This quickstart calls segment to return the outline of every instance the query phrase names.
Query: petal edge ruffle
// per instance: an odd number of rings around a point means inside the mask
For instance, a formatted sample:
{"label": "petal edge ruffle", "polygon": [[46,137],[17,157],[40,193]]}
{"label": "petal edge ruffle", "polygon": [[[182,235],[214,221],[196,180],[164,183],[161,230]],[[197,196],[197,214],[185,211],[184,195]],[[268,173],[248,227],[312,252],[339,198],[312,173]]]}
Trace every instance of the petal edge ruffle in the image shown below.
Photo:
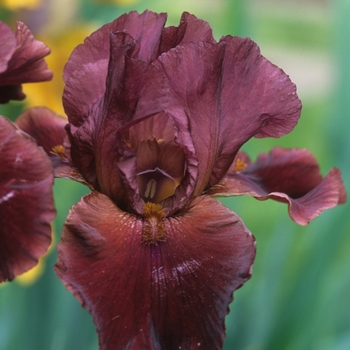
{"label": "petal edge ruffle", "polygon": [[289,149],[275,148],[268,154],[261,154],[256,162],[248,165],[244,170],[236,172],[232,169],[219,183],[208,190],[206,194],[213,196],[224,196],[247,195],[252,196],[260,200],[272,199],[289,204],[288,207],[289,214],[293,221],[301,225],[306,225],[323,211],[334,207],[346,201],[346,191],[341,176],[341,172],[336,168],[331,169],[327,176],[323,178],[320,173],[318,164],[314,156],[308,151],[304,149]]}

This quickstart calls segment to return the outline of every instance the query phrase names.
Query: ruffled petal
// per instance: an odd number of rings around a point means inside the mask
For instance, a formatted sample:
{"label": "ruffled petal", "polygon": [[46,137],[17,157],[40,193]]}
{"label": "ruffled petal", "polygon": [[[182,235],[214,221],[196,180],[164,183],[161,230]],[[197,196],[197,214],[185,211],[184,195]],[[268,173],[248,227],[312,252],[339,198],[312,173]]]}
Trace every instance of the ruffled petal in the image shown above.
{"label": "ruffled petal", "polygon": [[194,15],[184,12],[181,17],[180,22],[178,27],[172,26],[164,28],[161,39],[158,52],[158,56],[181,44],[192,42],[202,41],[214,43],[216,42],[212,34],[212,30],[208,23],[195,17]]}
{"label": "ruffled petal", "polygon": [[58,247],[59,251],[59,260],[56,266],[56,272],[65,285],[92,314],[99,336],[101,350],[112,349],[208,349],[221,349],[225,332],[224,319],[229,310],[228,306],[232,299],[232,292],[241,286],[251,275],[251,268],[255,254],[255,240],[237,216],[217,201],[207,196],[196,198],[186,212],[173,218],[165,218],[166,241],[155,244],[147,244],[142,241],[144,219],[129,214],[120,210],[104,195],[95,192],[86,196],[71,210],[64,228],[62,240]]}
{"label": "ruffled petal", "polygon": [[51,242],[51,230],[50,223],[55,216],[52,193],[53,177],[52,166],[50,160],[42,149],[38,147],[34,140],[29,136],[21,131],[7,119],[0,117],[0,155],[1,159],[0,178],[0,281],[11,280],[16,276],[28,270],[37,264],[39,257],[45,254]]}
{"label": "ruffled petal", "polygon": [[[133,11],[118,18],[114,21],[102,27],[85,39],[84,43],[75,49],[69,59],[65,67],[64,78],[66,85],[64,92],[63,99],[66,112],[69,117],[70,122],[77,126],[81,124],[90,114],[93,106],[99,101],[101,101],[106,91],[106,83],[108,71],[108,67],[112,65],[114,71],[120,74],[119,79],[113,82],[116,89],[121,84],[120,80],[124,73],[124,55],[136,45],[134,53],[140,59],[147,61],[154,55],[155,46],[158,52],[158,47],[162,28],[166,20],[166,14],[157,14],[147,11],[140,15],[137,12]],[[113,44],[115,35],[121,43],[125,37],[131,38],[121,44],[119,42]]]}
{"label": "ruffled petal", "polygon": [[179,28],[164,30],[166,15],[146,11],[140,15],[134,11],[122,16],[94,33],[75,49],[66,65],[64,77],[66,84],[63,99],[66,112],[70,123],[68,131],[72,148],[71,155],[74,163],[87,181],[95,188],[115,199],[118,204],[124,195],[119,181],[118,170],[115,166],[116,158],[109,156],[115,153],[115,131],[127,123],[162,111],[168,103],[168,88],[166,79],[160,71],[148,63],[157,57],[162,51],[180,43],[201,39],[213,41],[211,30],[208,24],[188,14],[183,14]]}
{"label": "ruffled petal", "polygon": [[[0,102],[3,103],[8,102],[9,99],[23,99],[25,95],[21,91],[20,86],[22,83],[47,81],[52,79],[52,72],[47,67],[44,57],[50,53],[50,49],[46,45],[39,41],[35,40],[29,29],[21,22],[17,22],[16,35],[17,46],[10,59],[8,62],[6,70],[0,73],[0,84],[3,88],[8,87],[9,89],[5,95],[9,95],[6,102],[4,96],[2,96]],[[11,95],[8,93],[10,92],[14,93]],[[12,88],[15,86],[19,86],[16,88]]]}
{"label": "ruffled petal", "polygon": [[301,104],[296,94],[296,88],[285,73],[262,56],[257,45],[248,38],[226,37],[216,44],[202,42],[192,43],[181,45],[160,56],[154,64],[165,73],[171,85],[170,96],[171,103],[166,111],[191,131],[193,141],[199,161],[199,179],[195,193],[200,194],[205,188],[213,185],[219,181],[227,171],[240,147],[250,138],[254,136],[261,137],[269,136],[278,137],[291,131],[296,124],[300,114]]}
{"label": "ruffled petal", "polygon": [[241,171],[235,172],[233,167],[229,173],[222,179],[220,183],[205,192],[210,195],[217,196],[249,195],[255,197],[260,200],[265,200],[270,198],[278,201],[287,203],[290,217],[296,222],[301,225],[306,225],[323,211],[331,208],[346,201],[346,191],[342,180],[340,171],[336,168],[332,169],[325,178],[322,178],[317,161],[311,153],[304,149],[294,149],[288,150],[280,148],[275,148],[268,154],[261,154],[256,162],[251,164]]}

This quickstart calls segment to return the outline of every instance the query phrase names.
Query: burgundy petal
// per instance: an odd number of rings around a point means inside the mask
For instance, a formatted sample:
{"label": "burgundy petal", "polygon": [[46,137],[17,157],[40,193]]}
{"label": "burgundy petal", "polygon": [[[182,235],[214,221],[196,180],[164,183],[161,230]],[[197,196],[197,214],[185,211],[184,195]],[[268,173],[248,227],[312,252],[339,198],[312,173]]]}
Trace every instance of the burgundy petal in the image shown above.
{"label": "burgundy petal", "polygon": [[311,153],[304,149],[294,149],[288,150],[280,148],[275,148],[268,154],[261,154],[256,162],[246,167],[244,170],[236,172],[230,172],[223,178],[221,182],[207,191],[207,194],[217,196],[248,195],[253,196],[260,200],[265,200],[269,198],[282,202],[288,203],[289,209],[289,213],[292,219],[299,224],[306,225],[323,211],[333,207],[346,201],[346,193],[344,185],[341,178],[341,174],[339,170],[334,167],[325,178],[322,178],[317,161]]}
{"label": "burgundy petal", "polygon": [[199,180],[197,184],[196,195],[204,189],[217,183],[227,171],[241,145],[253,136],[263,137],[268,136],[279,137],[293,129],[299,117],[301,104],[296,94],[296,88],[285,73],[261,56],[258,46],[248,38],[226,37],[216,44],[203,42],[191,43],[179,46],[160,56],[154,64],[166,74],[171,85],[170,106],[166,111],[177,119],[179,123],[190,129],[193,141],[199,161]]}
{"label": "burgundy petal", "polygon": [[[182,14],[179,26],[164,28],[167,15],[164,13],[158,14],[147,10],[142,15],[134,11],[121,16],[114,21],[100,28],[85,40],[84,44],[78,46],[73,52],[65,68],[64,77],[66,84],[63,99],[67,114],[74,125],[79,125],[90,113],[94,105],[103,98],[106,88],[106,81],[110,60],[116,60],[111,54],[110,37],[112,33],[119,34],[123,33],[131,37],[133,45],[138,47],[134,52],[134,57],[148,63],[155,60],[162,53],[181,43],[192,42],[200,40],[214,42],[210,26],[205,22],[187,13]],[[119,64],[114,63],[114,68],[118,69]],[[124,74],[122,69],[119,74]],[[118,85],[115,80],[114,85]]]}
{"label": "burgundy petal", "polygon": [[10,27],[8,27],[5,23],[1,22],[0,23],[0,73],[5,72],[8,66],[8,63],[14,52],[16,48],[17,43],[16,42],[16,38],[13,32]]}
{"label": "burgundy petal", "polygon": [[76,123],[76,119],[68,115],[70,122],[68,132],[72,146],[71,151],[72,160],[86,180],[96,188],[119,202],[124,196],[121,188],[118,171],[116,164],[117,159],[116,148],[117,131],[123,124],[138,118],[153,114],[163,109],[163,106],[167,104],[167,87],[164,76],[158,69],[141,61],[125,57],[126,52],[133,49],[131,37],[124,33],[120,33],[117,35],[111,34],[111,58],[107,80],[108,92],[99,104],[94,106],[90,116],[84,120],[82,124]]}
{"label": "burgundy petal", "polygon": [[[85,39],[84,44],[78,46],[73,52],[65,68],[64,75],[66,86],[63,97],[65,109],[71,123],[77,126],[82,123],[87,116],[91,113],[92,108],[98,101],[102,100],[106,90],[106,83],[108,67],[112,65],[113,70],[120,75],[119,80],[124,76],[124,56],[132,47],[136,45],[138,58],[147,61],[154,55],[155,45],[158,51],[159,38],[166,19],[166,14],[156,14],[150,11],[146,11],[140,15],[136,12],[131,12],[120,17],[114,21],[102,27]],[[114,83],[115,89],[123,82],[116,80]],[[112,33],[118,34],[111,38]]]}
{"label": "burgundy petal", "polygon": [[0,154],[1,158],[0,181],[0,281],[11,280],[16,276],[35,266],[41,256],[45,254],[51,242],[51,230],[50,223],[55,216],[52,193],[53,177],[51,161],[44,152],[31,137],[21,131],[7,119],[0,117]]}
{"label": "burgundy petal", "polygon": [[49,109],[44,107],[35,107],[28,109],[21,115],[20,115],[16,121],[17,126],[35,139],[39,145],[43,147],[46,153],[51,154],[54,147],[59,145],[63,145],[63,142],[66,135],[65,126],[68,122],[67,119],[55,113]]}
{"label": "burgundy petal", "polygon": [[162,34],[161,41],[159,47],[159,55],[170,50],[178,45],[191,42],[203,41],[215,43],[216,42],[212,35],[212,31],[208,23],[195,17],[195,16],[188,13],[184,12],[181,17],[180,22],[178,27],[172,26],[164,28]]}
{"label": "burgundy petal", "polygon": [[241,286],[251,275],[251,268],[255,254],[255,245],[254,238],[244,226],[240,219],[217,201],[207,196],[196,198],[186,212],[176,217],[165,219],[166,241],[148,245],[142,241],[143,219],[119,210],[105,195],[95,192],[86,196],[71,210],[64,228],[62,240],[59,246],[59,260],[56,266],[56,272],[66,286],[92,314],[99,336],[101,350],[112,349],[209,349],[221,349],[225,332],[224,319],[229,310],[228,306],[232,299],[232,292]]}
{"label": "burgundy petal", "polygon": [[[7,87],[9,89],[5,95],[9,95],[9,91],[13,93],[8,99],[22,99],[24,96],[19,87],[13,88],[23,83],[45,81],[52,79],[52,72],[47,67],[44,57],[50,53],[50,49],[40,41],[35,40],[29,29],[21,22],[17,22],[16,35],[17,46],[8,62],[7,69],[0,73],[0,84],[3,89]],[[7,102],[2,95],[1,103]]]}

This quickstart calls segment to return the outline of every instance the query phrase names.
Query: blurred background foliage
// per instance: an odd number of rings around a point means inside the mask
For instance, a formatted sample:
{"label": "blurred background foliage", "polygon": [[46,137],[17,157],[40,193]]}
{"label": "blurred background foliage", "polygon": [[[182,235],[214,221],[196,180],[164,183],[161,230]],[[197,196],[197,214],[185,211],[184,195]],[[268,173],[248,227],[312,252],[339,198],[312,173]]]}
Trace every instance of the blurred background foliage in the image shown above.
{"label": "blurred background foliage", "polygon": [[[350,0],[179,0],[175,2],[156,0],[0,0],[0,19],[14,26],[15,20],[23,20],[38,38],[46,43],[53,51],[46,61],[55,74],[53,82],[25,86],[27,97],[25,103],[11,103],[0,108],[0,114],[15,119],[24,108],[34,105],[45,105],[64,115],[61,100],[63,87],[62,70],[73,48],[95,29],[125,12],[135,9],[141,11],[147,9],[169,12],[169,24],[177,24],[182,11],[188,11],[209,22],[217,39],[228,34],[250,37],[258,43],[263,54],[287,73],[298,86],[299,95],[303,102],[302,117],[294,131],[281,139],[261,139],[249,141],[243,148],[255,159],[259,152],[266,152],[273,146],[308,148],[317,156],[324,176],[334,164],[341,169],[349,193],[350,141]],[[239,214],[257,239],[257,255],[251,280],[234,294],[235,300],[226,321],[227,337],[224,350],[350,350],[350,213],[348,204],[326,212],[306,227],[300,227],[289,220],[286,205],[270,201],[259,202],[251,198],[238,197],[223,200],[224,204]],[[41,261],[39,269],[0,286],[0,350],[97,350],[98,342],[93,323],[89,315],[63,286],[52,269],[57,257],[55,245],[60,240],[60,232],[69,208],[87,191],[83,186],[61,179],[56,181],[54,191],[58,214],[53,226],[55,241],[48,255]]]}

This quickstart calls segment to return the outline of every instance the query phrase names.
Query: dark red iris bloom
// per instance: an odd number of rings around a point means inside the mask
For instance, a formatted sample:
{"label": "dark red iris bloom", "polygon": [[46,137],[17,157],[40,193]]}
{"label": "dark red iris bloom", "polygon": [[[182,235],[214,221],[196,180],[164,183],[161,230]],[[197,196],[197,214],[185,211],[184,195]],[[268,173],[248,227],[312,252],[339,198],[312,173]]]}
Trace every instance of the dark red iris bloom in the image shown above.
{"label": "dark red iris bloom", "polygon": [[44,57],[50,53],[50,49],[40,41],[35,40],[29,29],[21,22],[17,22],[16,34],[4,23],[0,21],[0,103],[6,103],[10,100],[21,100],[26,97],[22,90],[21,84],[25,83],[45,81],[52,79],[52,73],[47,67]]}
{"label": "dark red iris bloom", "polygon": [[291,217],[302,225],[326,209],[345,201],[345,191],[338,171],[334,169],[325,179],[321,177],[314,159],[305,151],[276,149],[250,166],[247,158],[237,151],[252,137],[279,137],[291,131],[297,123],[301,107],[294,85],[283,71],[262,57],[256,44],[249,39],[227,36],[216,42],[208,24],[187,13],[183,14],[178,27],[165,27],[166,15],[147,11],[142,14],[131,12],[100,28],[75,49],[66,66],[64,76],[66,86],[63,98],[69,121],[67,131],[69,140],[63,161],[69,161],[74,170],[64,169],[59,176],[69,176],[79,173],[93,191],[71,209],[64,228],[56,271],[66,286],[92,314],[99,336],[101,349],[221,349],[225,333],[224,321],[233,292],[250,277],[255,254],[255,240],[239,218],[211,196],[248,194],[261,199],[272,198],[290,203]]}
{"label": "dark red iris bloom", "polygon": [[[68,119],[67,136],[62,146],[54,147],[52,158],[55,176],[72,178],[89,186],[93,190],[71,209],[64,227],[56,270],[65,285],[91,313],[97,328],[101,349],[220,349],[225,335],[224,320],[234,293],[250,276],[255,254],[255,240],[238,216],[212,197],[245,194],[261,199],[271,198],[288,203],[292,219],[303,225],[323,211],[345,201],[345,192],[338,169],[334,169],[323,179],[314,158],[307,151],[274,149],[269,155],[263,155],[253,164],[239,149],[252,137],[279,137],[291,131],[297,123],[302,108],[294,85],[283,71],[261,56],[258,46],[249,39],[227,36],[216,42],[208,24],[187,13],[183,14],[178,27],[165,27],[166,15],[146,11],[142,14],[131,12],[100,28],[74,50],[65,68],[64,77],[66,84],[63,99]],[[45,148],[51,139],[42,136],[46,126],[34,112],[23,117],[21,124]],[[63,130],[59,120],[44,118],[52,128],[56,132]]]}

